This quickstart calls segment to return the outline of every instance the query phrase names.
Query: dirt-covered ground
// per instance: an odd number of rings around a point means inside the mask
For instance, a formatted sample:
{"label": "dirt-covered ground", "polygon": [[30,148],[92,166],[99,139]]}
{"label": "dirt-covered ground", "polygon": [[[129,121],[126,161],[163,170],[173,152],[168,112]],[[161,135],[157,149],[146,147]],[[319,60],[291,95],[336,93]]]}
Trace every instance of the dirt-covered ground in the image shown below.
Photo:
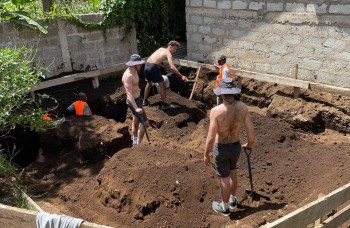
{"label": "dirt-covered ground", "polygon": [[[169,101],[176,107],[166,110],[158,109],[160,95],[155,95],[150,98],[151,106],[145,107],[151,125],[148,131],[150,143],[145,138],[142,144],[132,147],[130,137],[131,116],[125,105],[125,96],[119,79],[113,78],[102,81],[99,89],[93,90],[89,81],[82,81],[71,84],[59,86],[46,91],[59,100],[61,111],[74,101],[74,95],[81,91],[86,92],[94,115],[86,118],[78,118],[70,115],[63,124],[40,137],[40,153],[37,159],[23,171],[23,175],[30,195],[45,211],[53,213],[62,213],[96,223],[118,227],[217,227],[225,225],[244,227],[255,227],[272,221],[318,198],[319,193],[326,194],[348,183],[350,179],[349,167],[350,162],[349,111],[350,98],[312,91],[304,91],[299,99],[293,99],[293,88],[258,82],[251,80],[244,80],[244,90],[241,100],[249,104],[257,136],[252,155],[253,179],[255,188],[271,197],[271,201],[262,201],[259,207],[255,208],[250,207],[247,201],[242,202],[238,209],[227,218],[212,211],[210,202],[220,199],[218,179],[212,166],[204,166],[203,155],[206,136],[209,123],[208,112],[215,101],[212,91],[214,73],[202,72],[194,96],[194,101],[188,100],[193,85],[179,82],[176,78],[171,78],[173,92],[168,93]],[[238,175],[239,179],[237,195],[239,200],[243,198],[245,189],[249,189],[249,181],[245,156],[242,152],[238,165]],[[241,141],[246,142],[245,133],[243,129]],[[192,72],[190,78],[194,77],[196,72]]]}

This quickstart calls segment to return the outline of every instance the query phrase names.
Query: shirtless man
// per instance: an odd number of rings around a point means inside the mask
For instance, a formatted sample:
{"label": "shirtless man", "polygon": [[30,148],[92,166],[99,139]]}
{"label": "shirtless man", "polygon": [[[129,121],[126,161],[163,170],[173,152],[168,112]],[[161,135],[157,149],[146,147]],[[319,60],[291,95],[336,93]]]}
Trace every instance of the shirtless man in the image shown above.
{"label": "shirtless man", "polygon": [[213,207],[214,211],[219,212],[226,216],[230,215],[230,209],[237,207],[238,202],[235,196],[236,193],[237,183],[236,164],[240,155],[241,147],[239,139],[239,135],[241,127],[244,126],[247,132],[248,142],[242,145],[242,147],[249,149],[252,148],[255,138],[255,134],[253,124],[249,114],[247,106],[243,103],[235,99],[236,94],[240,94],[240,89],[233,86],[231,77],[226,79],[222,79],[218,87],[213,90],[215,94],[222,97],[223,103],[213,108],[210,113],[210,123],[206,143],[204,157],[204,161],[208,166],[210,163],[210,158],[209,153],[213,150],[213,157],[217,174],[219,176],[220,182],[221,195],[222,203],[213,202]]}
{"label": "shirtless man", "polygon": [[172,71],[184,81],[187,81],[187,77],[183,75],[178,71],[173,62],[172,55],[177,49],[181,45],[176,41],[170,41],[167,48],[160,48],[153,53],[148,59],[145,65],[145,73],[147,81],[147,84],[145,88],[143,105],[149,105],[149,101],[147,99],[149,95],[151,87],[152,87],[152,83],[158,83],[160,87],[160,91],[161,97],[163,103],[161,107],[166,108],[172,107],[166,102],[166,88],[164,80],[162,76],[160,68],[163,61],[167,60]]}
{"label": "shirtless man", "polygon": [[139,81],[138,70],[140,70],[142,65],[145,61],[144,62],[138,54],[134,54],[130,57],[130,61],[125,64],[129,66],[124,73],[122,77],[122,81],[126,92],[127,98],[126,102],[128,106],[132,112],[133,116],[132,129],[132,135],[133,145],[140,144],[142,140],[145,133],[145,130],[140,122],[144,121],[146,127],[148,123],[147,117],[143,109],[142,103],[142,99],[140,95]]}

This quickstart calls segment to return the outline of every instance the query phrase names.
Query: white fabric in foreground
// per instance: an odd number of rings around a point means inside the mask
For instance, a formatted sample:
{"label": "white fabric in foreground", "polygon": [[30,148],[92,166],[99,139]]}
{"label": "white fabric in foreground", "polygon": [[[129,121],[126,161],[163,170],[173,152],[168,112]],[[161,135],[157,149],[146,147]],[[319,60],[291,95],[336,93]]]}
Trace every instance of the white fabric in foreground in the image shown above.
{"label": "white fabric in foreground", "polygon": [[37,216],[36,218],[36,222],[37,228],[79,228],[83,220],[78,218],[74,218],[69,216],[63,215],[52,214],[44,212],[40,212]]}

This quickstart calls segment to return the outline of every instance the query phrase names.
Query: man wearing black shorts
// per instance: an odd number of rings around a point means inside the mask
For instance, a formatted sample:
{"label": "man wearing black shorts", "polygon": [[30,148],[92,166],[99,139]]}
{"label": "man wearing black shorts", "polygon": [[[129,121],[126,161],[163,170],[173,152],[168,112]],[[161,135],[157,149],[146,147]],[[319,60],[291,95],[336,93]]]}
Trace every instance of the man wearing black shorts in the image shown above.
{"label": "man wearing black shorts", "polygon": [[158,83],[160,87],[160,91],[162,102],[161,108],[167,108],[172,107],[167,103],[166,96],[166,88],[164,80],[162,76],[160,68],[163,61],[168,61],[170,67],[173,72],[184,81],[187,81],[187,77],[183,75],[178,71],[173,62],[172,55],[177,49],[181,45],[176,41],[170,41],[167,48],[160,48],[153,53],[148,59],[145,65],[145,72],[147,83],[144,94],[144,101],[143,105],[149,105],[149,101],[147,99],[149,95],[151,87],[152,87],[152,83]]}
{"label": "man wearing black shorts", "polygon": [[[213,201],[213,210],[221,213],[227,217],[230,213],[230,209],[237,207],[238,202],[236,196],[237,180],[236,167],[238,159],[240,155],[241,147],[248,148],[252,148],[255,140],[255,134],[253,124],[249,114],[247,106],[242,102],[237,100],[237,96],[241,90],[233,85],[233,78],[226,78],[221,80],[219,87],[214,89],[214,93],[223,99],[223,103],[211,109],[210,116],[210,123],[206,143],[204,155],[204,161],[208,166],[210,163],[210,152],[213,151],[213,155],[216,171],[220,180],[221,198],[222,202],[220,203]],[[248,138],[248,143],[246,143],[241,146],[239,139],[240,130],[243,125],[246,130]]]}
{"label": "man wearing black shorts", "polygon": [[[122,77],[122,81],[126,92],[127,98],[126,102],[128,106],[132,112],[133,116],[132,129],[132,137],[133,145],[140,144],[142,141],[145,131],[144,126],[146,127],[148,124],[147,117],[143,109],[142,102],[139,85],[139,81],[138,70],[140,70],[142,65],[146,61],[143,61],[139,55],[134,54],[130,57],[130,61],[125,64],[128,66]],[[144,121],[144,125],[140,124]]]}

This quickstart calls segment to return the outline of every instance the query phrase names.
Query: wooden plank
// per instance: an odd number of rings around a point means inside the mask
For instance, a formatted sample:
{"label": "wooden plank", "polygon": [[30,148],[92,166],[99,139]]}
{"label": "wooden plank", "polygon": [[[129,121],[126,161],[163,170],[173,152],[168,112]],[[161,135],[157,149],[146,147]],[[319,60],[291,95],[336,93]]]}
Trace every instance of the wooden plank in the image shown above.
{"label": "wooden plank", "polygon": [[193,100],[192,99],[194,92],[195,89],[197,85],[199,75],[201,68],[201,66],[198,67],[200,68],[198,68],[195,80],[195,83],[194,83],[192,91],[190,95],[189,100]]}
{"label": "wooden plank", "polygon": [[350,182],[344,186],[319,199],[308,204],[273,222],[267,224],[261,227],[268,228],[272,227],[275,228],[288,228],[301,227],[305,227],[309,224],[313,223],[314,221],[333,209],[337,208],[340,205],[350,200]]}
{"label": "wooden plank", "polygon": [[291,86],[296,87],[307,89],[309,88],[309,82],[301,80],[290,78],[283,77],[275,75],[267,74],[243,70],[235,70],[236,75],[241,77],[254,79],[260,81],[268,82],[271,83],[275,83],[283,85]]}
{"label": "wooden plank", "polygon": [[350,220],[350,202],[349,205],[344,208],[323,222],[323,224],[319,224],[321,225],[314,228],[331,228],[338,227],[345,223],[346,221]]}
{"label": "wooden plank", "polygon": [[318,83],[314,83],[310,82],[310,90],[315,91],[320,91],[329,93],[342,95],[345,96],[350,97],[350,88],[345,88],[332,86],[324,84]]}
{"label": "wooden plank", "polygon": [[[249,78],[257,80],[262,81],[273,83],[277,83],[283,85],[291,86],[301,88],[308,89],[309,87],[309,82],[292,78],[283,77],[276,75],[259,73],[257,72],[249,71],[238,69],[230,69],[230,72],[235,75],[240,77]],[[199,66],[213,70],[215,70],[214,66],[209,64],[204,64],[186,60],[174,59],[174,64],[190,67],[195,68],[199,68]]]}

